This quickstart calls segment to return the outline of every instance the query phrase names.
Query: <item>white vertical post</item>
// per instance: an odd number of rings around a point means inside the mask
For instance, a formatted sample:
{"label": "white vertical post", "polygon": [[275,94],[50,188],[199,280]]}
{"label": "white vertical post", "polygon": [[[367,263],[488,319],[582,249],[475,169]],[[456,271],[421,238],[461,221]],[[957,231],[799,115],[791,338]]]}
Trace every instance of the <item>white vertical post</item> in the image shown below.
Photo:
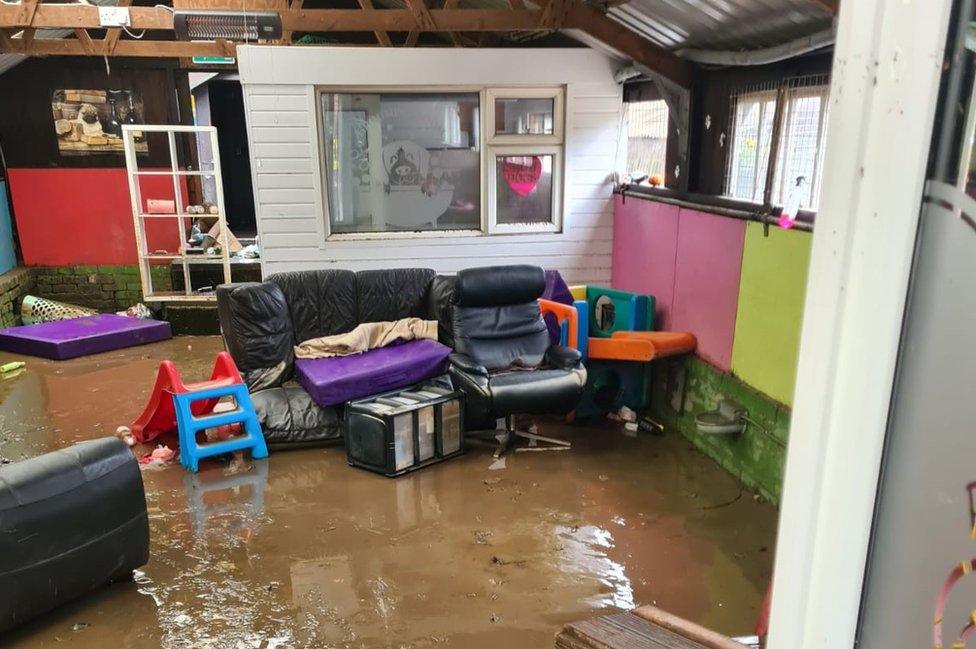
{"label": "white vertical post", "polygon": [[186,230],[183,218],[183,198],[180,186],[180,178],[176,150],[176,140],[175,133],[171,131],[167,133],[169,149],[174,196],[174,205],[179,233],[179,248],[180,260],[184,277],[184,293],[189,297],[192,293],[189,265],[185,248]]}
{"label": "white vertical post", "polygon": [[769,646],[773,649],[838,649],[852,647],[855,637],[889,407],[945,47],[951,0],[896,2],[888,0],[842,0],[830,98],[822,196],[814,234],[777,547]]}
{"label": "white vertical post", "polygon": [[220,236],[221,258],[225,283],[231,282],[231,272],[229,258],[228,230],[226,220],[226,216],[222,182],[222,177],[216,127],[203,127],[211,139],[211,149],[213,157],[212,163],[214,168],[215,186],[217,200],[218,218]]}
{"label": "white vertical post", "polygon": [[153,289],[149,283],[148,261],[146,257],[148,250],[144,228],[144,220],[141,215],[143,211],[143,205],[137,172],[138,166],[132,131],[123,127],[123,147],[126,164],[126,172],[129,189],[134,229],[137,247],[137,258],[140,270],[140,281],[144,299]]}

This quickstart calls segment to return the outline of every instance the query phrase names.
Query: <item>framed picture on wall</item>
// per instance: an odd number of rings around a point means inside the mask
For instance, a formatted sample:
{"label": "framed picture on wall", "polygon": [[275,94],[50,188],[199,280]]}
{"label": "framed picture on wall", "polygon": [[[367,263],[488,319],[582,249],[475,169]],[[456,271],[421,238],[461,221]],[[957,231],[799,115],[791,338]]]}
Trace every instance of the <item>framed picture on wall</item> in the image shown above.
{"label": "framed picture on wall", "polygon": [[[72,155],[123,154],[122,136],[122,124],[144,124],[143,101],[140,93],[130,90],[78,89],[57,89],[52,92],[51,105],[55,131],[61,155]],[[148,153],[148,143],[141,135],[136,142],[136,152],[143,155]]]}

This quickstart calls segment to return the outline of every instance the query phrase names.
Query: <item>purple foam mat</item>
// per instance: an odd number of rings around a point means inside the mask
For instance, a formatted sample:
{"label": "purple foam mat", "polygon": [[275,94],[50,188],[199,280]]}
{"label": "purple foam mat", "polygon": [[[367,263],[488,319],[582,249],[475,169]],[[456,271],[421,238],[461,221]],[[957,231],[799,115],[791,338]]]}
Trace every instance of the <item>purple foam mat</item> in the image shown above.
{"label": "purple foam mat", "polygon": [[300,383],[318,405],[325,407],[410,385],[446,372],[451,349],[433,340],[423,339],[388,346],[351,356],[315,359],[296,359],[295,364],[296,373]]}
{"label": "purple foam mat", "polygon": [[112,314],[102,314],[66,320],[0,329],[0,350],[22,354],[60,360],[104,352],[168,339],[172,337],[170,323],[153,320],[145,320]]}

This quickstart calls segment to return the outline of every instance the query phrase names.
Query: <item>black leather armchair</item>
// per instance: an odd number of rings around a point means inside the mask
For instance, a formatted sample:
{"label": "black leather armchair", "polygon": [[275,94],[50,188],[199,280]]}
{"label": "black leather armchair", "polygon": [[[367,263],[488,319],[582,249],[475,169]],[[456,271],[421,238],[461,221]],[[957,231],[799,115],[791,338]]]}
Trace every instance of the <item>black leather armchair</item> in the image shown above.
{"label": "black leather armchair", "polygon": [[537,302],[545,287],[544,271],[536,266],[521,265],[475,268],[458,272],[452,306],[452,320],[455,352],[451,356],[450,374],[455,383],[466,394],[465,409],[466,427],[470,429],[494,428],[496,419],[506,418],[505,435],[495,457],[503,453],[514,435],[566,446],[568,442],[515,430],[514,414],[562,414],[571,411],[581,399],[587,375],[578,351],[567,347],[551,346],[549,336]]}

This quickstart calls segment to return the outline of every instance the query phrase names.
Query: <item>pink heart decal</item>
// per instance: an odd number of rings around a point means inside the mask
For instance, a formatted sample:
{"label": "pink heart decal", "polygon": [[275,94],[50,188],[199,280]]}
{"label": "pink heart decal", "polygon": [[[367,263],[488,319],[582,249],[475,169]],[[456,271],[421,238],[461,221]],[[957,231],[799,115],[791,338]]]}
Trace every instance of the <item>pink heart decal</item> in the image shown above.
{"label": "pink heart decal", "polygon": [[503,175],[510,189],[520,196],[525,196],[532,192],[538,184],[542,174],[542,162],[539,156],[517,156],[513,157],[505,157],[503,164]]}

